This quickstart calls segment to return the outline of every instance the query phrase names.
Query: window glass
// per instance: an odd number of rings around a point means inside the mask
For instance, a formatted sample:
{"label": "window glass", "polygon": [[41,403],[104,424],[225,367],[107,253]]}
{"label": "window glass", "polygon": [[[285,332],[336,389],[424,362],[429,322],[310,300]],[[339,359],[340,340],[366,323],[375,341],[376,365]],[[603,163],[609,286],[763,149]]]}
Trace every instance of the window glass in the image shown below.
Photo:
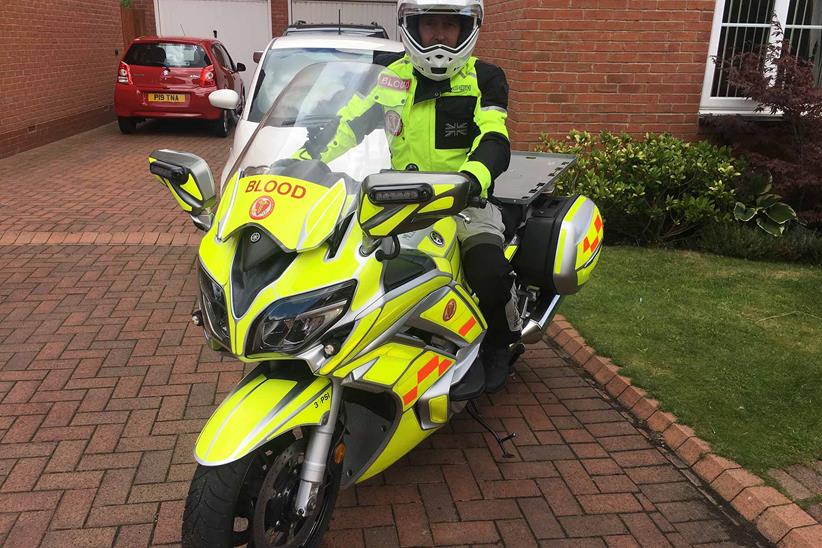
{"label": "window glass", "polygon": [[[717,54],[718,59],[729,59],[741,53],[756,51],[769,42],[777,39],[774,34],[773,13],[787,14],[787,21],[780,21],[784,31],[784,36],[789,42],[793,53],[812,62],[817,85],[822,86],[822,3],[812,0],[725,0]],[[728,83],[728,75],[720,63],[715,63],[709,96],[719,98],[743,97],[741,93]]]}
{"label": "window glass", "polygon": [[372,62],[373,52],[360,50],[345,50],[330,48],[291,48],[270,50],[265,57],[264,63],[260,71],[253,97],[248,121],[259,122],[273,104],[278,95],[300,70],[311,64],[322,62],[339,61],[358,61],[368,63]]}
{"label": "window glass", "polygon": [[183,68],[201,68],[211,64],[205,51],[201,46],[194,44],[168,43],[138,43],[131,46],[124,59],[125,64],[140,66],[159,66]]}
{"label": "window glass", "polygon": [[221,49],[227,59],[229,63],[230,64],[226,66],[229,68],[233,71],[236,71],[236,65],[227,50],[224,46],[221,46]]}
{"label": "window glass", "polygon": [[816,85],[822,87],[822,3],[814,0],[794,0],[790,5],[785,32],[785,38],[789,40],[791,49],[794,54],[809,60],[812,64]]}
{"label": "window glass", "polygon": [[230,59],[223,47],[216,43],[212,48],[218,61],[220,65],[226,68],[233,70],[233,67]]}

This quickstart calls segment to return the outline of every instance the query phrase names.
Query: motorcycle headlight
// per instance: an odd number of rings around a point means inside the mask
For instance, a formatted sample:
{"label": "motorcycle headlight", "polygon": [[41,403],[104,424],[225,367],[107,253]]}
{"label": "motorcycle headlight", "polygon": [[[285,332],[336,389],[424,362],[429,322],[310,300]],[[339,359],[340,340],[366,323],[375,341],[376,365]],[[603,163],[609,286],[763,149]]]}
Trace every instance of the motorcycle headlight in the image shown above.
{"label": "motorcycle headlight", "polygon": [[199,280],[204,320],[206,329],[215,340],[228,350],[231,347],[229,333],[227,308],[225,294],[222,287],[214,280],[210,277],[202,266],[198,264]]}
{"label": "motorcycle headlight", "polygon": [[250,330],[252,334],[249,340],[246,355],[268,352],[295,353],[313,342],[346,313],[356,287],[354,280],[319,290],[279,300],[271,305],[255,319]]}

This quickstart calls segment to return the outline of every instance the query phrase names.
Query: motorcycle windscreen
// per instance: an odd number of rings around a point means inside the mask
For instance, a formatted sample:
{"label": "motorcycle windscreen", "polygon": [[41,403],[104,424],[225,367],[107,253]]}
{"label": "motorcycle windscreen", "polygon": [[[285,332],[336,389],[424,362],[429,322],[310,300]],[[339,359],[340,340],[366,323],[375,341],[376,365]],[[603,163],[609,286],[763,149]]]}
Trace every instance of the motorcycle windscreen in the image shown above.
{"label": "motorcycle windscreen", "polygon": [[390,141],[394,136],[386,122],[404,103],[408,85],[387,72],[385,67],[359,62],[330,62],[310,65],[299,72],[277,98],[231,169],[228,183],[222,193],[217,216],[217,238],[224,240],[245,226],[254,225],[263,229],[286,251],[302,251],[316,248],[326,240],[345,216],[354,210],[361,179],[390,167]]}
{"label": "motorcycle windscreen", "polygon": [[345,205],[347,193],[345,180],[341,177],[329,187],[303,179],[282,175],[260,174],[244,176],[238,180],[232,180],[227,187],[219,216],[218,239],[225,240],[242,228],[253,225],[263,229],[286,251],[304,251],[318,247],[332,234]]}

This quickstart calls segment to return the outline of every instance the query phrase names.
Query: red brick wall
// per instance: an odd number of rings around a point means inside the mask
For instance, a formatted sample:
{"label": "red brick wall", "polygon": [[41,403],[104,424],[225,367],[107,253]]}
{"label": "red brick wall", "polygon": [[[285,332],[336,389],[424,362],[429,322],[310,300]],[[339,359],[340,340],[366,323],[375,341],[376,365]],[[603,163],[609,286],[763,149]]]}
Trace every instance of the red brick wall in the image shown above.
{"label": "red brick wall", "polygon": [[288,0],[271,0],[272,20],[272,28],[273,36],[280,36],[287,26],[288,24]]}
{"label": "red brick wall", "polygon": [[23,0],[3,0],[0,19],[0,158],[113,120],[113,96],[118,58],[123,46],[119,3],[114,1],[76,0],[69,2],[30,2]]}
{"label": "red brick wall", "polygon": [[156,21],[154,9],[154,0],[132,0],[131,4],[133,8],[144,10],[143,27],[146,35],[151,35],[156,34]]}
{"label": "red brick wall", "polygon": [[510,130],[515,147],[532,147],[542,131],[560,137],[572,129],[599,131],[603,129],[641,134],[645,132],[670,132],[682,138],[694,138],[698,130],[698,110],[715,2],[710,0],[521,0],[485,0],[486,18],[476,55],[505,68],[510,84]]}

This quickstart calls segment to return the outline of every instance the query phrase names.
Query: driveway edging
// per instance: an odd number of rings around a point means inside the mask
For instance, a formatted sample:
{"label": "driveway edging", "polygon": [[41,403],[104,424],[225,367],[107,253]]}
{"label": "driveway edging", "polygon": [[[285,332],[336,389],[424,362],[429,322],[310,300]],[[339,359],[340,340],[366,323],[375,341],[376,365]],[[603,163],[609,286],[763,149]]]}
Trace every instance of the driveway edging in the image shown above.
{"label": "driveway edging", "polygon": [[766,538],[780,548],[809,548],[822,546],[822,524],[777,490],[765,484],[763,479],[748,471],[734,461],[712,453],[710,445],[696,435],[690,427],[678,423],[675,415],[659,410],[659,402],[648,397],[645,391],[632,385],[631,379],[619,374],[620,368],[607,358],[597,355],[565,317],[558,314],[547,329],[547,336],[568,354],[573,362],[581,367],[610,395],[635,417],[664,438],[666,444],[692,471],[712,488],[715,493],[734,508]]}

